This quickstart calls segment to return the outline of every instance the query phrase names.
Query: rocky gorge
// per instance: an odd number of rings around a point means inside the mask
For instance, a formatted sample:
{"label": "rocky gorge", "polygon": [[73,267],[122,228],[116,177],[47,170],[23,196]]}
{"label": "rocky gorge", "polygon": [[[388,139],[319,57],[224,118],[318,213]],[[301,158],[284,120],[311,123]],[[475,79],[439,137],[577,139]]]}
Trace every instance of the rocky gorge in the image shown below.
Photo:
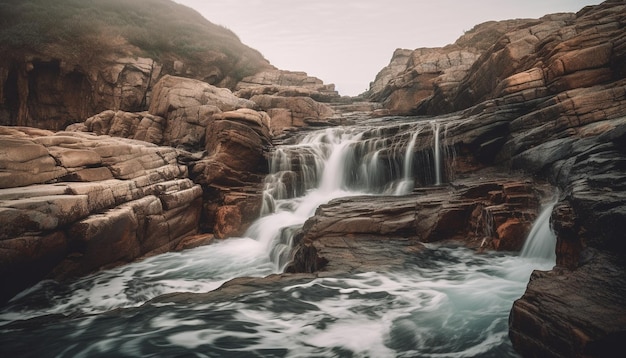
{"label": "rocky gorge", "polygon": [[[555,197],[550,222],[556,237],[556,266],[533,273],[522,297],[515,301],[508,317],[508,334],[514,349],[524,356],[611,356],[626,334],[624,247],[626,119],[626,3],[608,1],[573,14],[555,14],[536,19],[493,22],[478,25],[449,47],[397,51],[361,99],[342,99],[332,87],[302,72],[279,71],[260,58],[249,76],[224,75],[234,62],[225,58],[206,67],[193,67],[180,58],[116,57],[90,66],[76,66],[49,53],[26,53],[0,64],[2,123],[0,130],[0,280],[3,302],[43,279],[68,280],[164,253],[203,245],[218,252],[223,238],[242,237],[257,229],[257,218],[281,207],[326,181],[310,171],[319,153],[326,153],[329,167],[332,154],[348,149],[337,161],[347,173],[338,186],[357,188],[357,193],[312,206],[313,216],[296,220],[279,231],[280,242],[271,250],[280,275],[236,279],[207,294],[172,293],[154,299],[157,304],[237,300],[258,290],[348,274],[399,269],[429,250],[432,243],[460,243],[476,252],[519,251],[542,207]],[[350,138],[352,145],[336,147],[338,138]],[[320,143],[302,152],[302,143],[316,144]]]}

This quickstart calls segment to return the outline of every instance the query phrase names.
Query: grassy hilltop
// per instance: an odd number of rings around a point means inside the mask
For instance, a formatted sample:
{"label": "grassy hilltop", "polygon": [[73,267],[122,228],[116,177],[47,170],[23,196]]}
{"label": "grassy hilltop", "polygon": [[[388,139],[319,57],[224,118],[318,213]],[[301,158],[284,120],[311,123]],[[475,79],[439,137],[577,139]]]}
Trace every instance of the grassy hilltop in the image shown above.
{"label": "grassy hilltop", "polygon": [[149,57],[161,62],[180,60],[192,65],[201,66],[206,63],[219,63],[225,76],[240,79],[270,66],[259,52],[244,45],[232,31],[208,21],[194,10],[168,0],[0,0],[0,50],[5,60],[39,54],[78,64],[98,62],[105,55]]}

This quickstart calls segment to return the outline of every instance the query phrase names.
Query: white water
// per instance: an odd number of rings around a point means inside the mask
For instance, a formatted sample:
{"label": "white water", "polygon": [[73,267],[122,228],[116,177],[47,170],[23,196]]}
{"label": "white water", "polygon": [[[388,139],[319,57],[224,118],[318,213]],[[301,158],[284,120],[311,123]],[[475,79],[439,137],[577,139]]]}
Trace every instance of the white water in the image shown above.
{"label": "white water", "polygon": [[544,208],[535,222],[521,251],[520,256],[527,258],[533,258],[556,262],[556,255],[555,251],[556,243],[556,237],[550,226],[550,219],[555,203],[553,202]]}
{"label": "white water", "polygon": [[[295,285],[270,287],[227,301],[170,305],[149,305],[134,310],[101,314],[116,308],[137,307],[154,297],[171,292],[205,292],[213,290],[229,279],[244,276],[264,276],[281,271],[288,260],[293,232],[312,216],[318,206],[334,198],[352,195],[400,194],[408,190],[400,184],[411,179],[412,164],[407,162],[420,131],[411,126],[412,133],[404,151],[396,150],[390,153],[389,148],[405,148],[385,138],[383,128],[332,128],[309,133],[296,144],[283,146],[276,150],[270,164],[272,172],[266,179],[262,217],[253,224],[243,238],[234,238],[212,245],[176,253],[163,254],[146,260],[96,274],[66,285],[45,281],[22,293],[0,312],[0,347],[15,354],[28,349],[38,356],[83,356],[120,354],[130,356],[182,354],[220,356],[248,353],[263,356],[393,356],[470,357],[482,354],[494,356],[514,356],[507,338],[507,320],[512,301],[522,295],[531,271],[538,268],[549,269],[554,263],[548,260],[493,254],[478,256],[466,249],[431,246],[413,258],[412,264],[397,272],[374,272],[319,279]],[[48,314],[92,314],[75,320],[63,320],[27,330],[1,328],[11,322]],[[392,157],[397,152],[404,154],[404,159]]]}
{"label": "white water", "polygon": [[434,143],[434,156],[435,178],[435,185],[441,185],[442,183],[441,163],[442,159],[441,159],[440,136],[440,123],[436,121],[433,121]]}
{"label": "white water", "polygon": [[415,182],[413,175],[413,162],[415,143],[417,136],[420,134],[421,128],[414,131],[407,146],[404,158],[403,174],[403,178],[399,185],[394,194],[397,195],[403,195],[407,194],[411,192],[414,186]]}

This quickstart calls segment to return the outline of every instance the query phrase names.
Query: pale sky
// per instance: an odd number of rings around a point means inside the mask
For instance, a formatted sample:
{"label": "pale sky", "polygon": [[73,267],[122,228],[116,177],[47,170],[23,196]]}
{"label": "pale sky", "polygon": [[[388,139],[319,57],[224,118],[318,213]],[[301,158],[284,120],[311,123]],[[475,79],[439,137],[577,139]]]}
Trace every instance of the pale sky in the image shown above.
{"label": "pale sky", "polygon": [[600,0],[384,0],[221,0],[174,0],[196,10],[213,23],[225,26],[237,34],[243,43],[259,51],[276,67],[283,70],[302,71],[321,79],[326,83],[334,83],[341,95],[357,95],[367,90],[378,72],[388,64],[396,48],[440,47],[452,43],[466,31],[478,24],[486,21],[519,18],[537,18],[549,13],[562,12],[576,12],[587,5],[600,4]]}

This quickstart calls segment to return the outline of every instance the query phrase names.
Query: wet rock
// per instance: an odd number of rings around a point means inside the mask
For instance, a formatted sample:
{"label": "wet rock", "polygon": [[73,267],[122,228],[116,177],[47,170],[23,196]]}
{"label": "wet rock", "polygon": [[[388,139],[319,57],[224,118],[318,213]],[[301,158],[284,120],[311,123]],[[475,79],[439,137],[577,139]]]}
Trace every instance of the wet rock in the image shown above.
{"label": "wet rock", "polygon": [[337,199],[319,207],[314,216],[307,220],[303,227],[301,242],[295,247],[294,260],[290,266],[290,270],[301,272],[314,272],[322,267],[321,262],[328,262],[324,269],[331,270],[351,270],[390,263],[395,264],[393,250],[405,252],[419,249],[419,242],[435,242],[443,240],[459,240],[472,247],[513,251],[520,250],[539,209],[541,197],[545,192],[536,190],[540,185],[523,178],[500,177],[491,172],[483,172],[477,175],[455,181],[448,186],[415,189],[412,194],[404,196],[371,196]]}
{"label": "wet rock", "polygon": [[621,343],[626,337],[626,309],[626,291],[626,276],[622,264],[615,261],[615,257],[596,253],[592,260],[575,271],[563,270],[555,270],[548,272],[535,271],[532,275],[525,294],[513,304],[509,320],[510,329],[509,334],[514,347],[524,356],[563,357],[605,357],[614,356],[620,349]]}

